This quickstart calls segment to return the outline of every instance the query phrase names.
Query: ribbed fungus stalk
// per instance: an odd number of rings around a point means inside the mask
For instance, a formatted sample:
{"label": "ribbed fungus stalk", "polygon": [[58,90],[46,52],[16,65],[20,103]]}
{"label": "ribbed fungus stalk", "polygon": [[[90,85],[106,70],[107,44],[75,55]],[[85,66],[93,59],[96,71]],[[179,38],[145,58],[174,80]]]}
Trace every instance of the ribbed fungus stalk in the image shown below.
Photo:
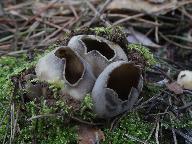
{"label": "ribbed fungus stalk", "polygon": [[109,60],[115,56],[114,49],[113,51],[111,47],[110,49],[110,46],[105,42],[99,41],[95,39],[85,38],[87,37],[83,38],[82,39],[82,40],[87,48],[87,52],[89,52],[95,50],[99,52]]}
{"label": "ribbed fungus stalk", "polygon": [[62,48],[62,47],[58,49],[55,53],[56,56],[62,59],[63,57],[66,60],[65,65],[65,70],[64,68],[65,73],[65,77],[68,82],[72,84],[74,84],[82,77],[84,70],[84,66],[79,57],[77,57],[77,56],[74,51],[73,52],[70,48],[66,47],[68,48]]}
{"label": "ribbed fungus stalk", "polygon": [[124,64],[120,66],[113,70],[109,77],[107,87],[114,90],[118,95],[119,98],[123,101],[128,100],[128,97],[130,93],[132,87],[137,88],[140,78],[140,70],[132,64]]}

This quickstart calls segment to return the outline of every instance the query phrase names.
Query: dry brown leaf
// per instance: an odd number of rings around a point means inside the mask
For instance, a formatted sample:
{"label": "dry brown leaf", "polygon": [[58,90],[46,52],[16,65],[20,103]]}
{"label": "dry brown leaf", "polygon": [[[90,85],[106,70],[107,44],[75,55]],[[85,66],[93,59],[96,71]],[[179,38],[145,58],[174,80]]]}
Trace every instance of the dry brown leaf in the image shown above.
{"label": "dry brown leaf", "polygon": [[128,42],[133,43],[141,43],[142,45],[156,48],[160,48],[161,46],[155,43],[151,40],[149,39],[151,38],[149,38],[145,35],[137,31],[132,28],[130,28],[128,29],[129,33],[131,33],[127,38]]}
{"label": "dry brown leaf", "polygon": [[144,12],[149,14],[153,13],[160,14],[164,14],[169,11],[175,9],[177,4],[177,0],[166,0],[165,2],[156,4],[157,3],[152,3],[146,0],[124,0],[118,1],[120,0],[114,0],[113,2],[108,5],[107,9],[110,10],[118,10],[116,9],[120,10],[124,9],[125,10],[131,10],[140,12]]}
{"label": "dry brown leaf", "polygon": [[176,94],[182,94],[183,92],[183,91],[182,87],[178,84],[176,83],[178,82],[173,82],[169,84],[166,84],[166,85],[168,89]]}
{"label": "dry brown leaf", "polygon": [[103,131],[102,131],[99,129],[95,127],[93,127],[86,125],[80,125],[78,128],[78,144],[94,144],[104,140],[105,138]]}

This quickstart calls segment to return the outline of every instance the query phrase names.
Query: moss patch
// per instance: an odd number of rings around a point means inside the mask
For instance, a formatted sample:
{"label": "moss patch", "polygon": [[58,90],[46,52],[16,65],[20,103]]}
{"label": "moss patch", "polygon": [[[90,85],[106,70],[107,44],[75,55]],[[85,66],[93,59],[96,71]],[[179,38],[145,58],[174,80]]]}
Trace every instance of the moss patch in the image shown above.
{"label": "moss patch", "polygon": [[[65,102],[59,94],[59,91],[62,86],[59,84],[52,84],[43,82],[36,80],[31,80],[30,82],[44,85],[44,87],[47,91],[46,97],[41,96],[38,100],[36,99],[26,101],[23,104],[22,97],[27,90],[19,90],[13,95],[14,86],[11,80],[12,76],[22,75],[24,71],[34,66],[36,62],[43,54],[37,54],[33,62],[28,62],[26,56],[22,56],[18,58],[10,57],[4,57],[0,58],[1,69],[0,70],[0,97],[1,103],[0,116],[1,118],[5,117],[0,129],[0,141],[3,141],[5,136],[5,141],[8,141],[10,136],[10,101],[14,100],[15,104],[15,112],[13,113],[15,117],[18,115],[15,137],[15,143],[30,143],[34,142],[39,143],[46,143],[50,144],[54,143],[59,144],[72,143],[70,144],[76,143],[77,136],[76,127],[77,123],[71,120],[69,116],[74,116],[82,120],[90,122],[95,122],[95,115],[91,109],[93,105],[90,95],[87,95],[82,103],[75,102],[70,99]],[[111,133],[108,128],[104,128],[106,139],[104,143],[108,144],[109,143],[117,144],[122,143],[129,144],[140,143],[133,138],[145,141],[149,135],[153,125],[143,120],[142,111],[139,117],[137,113],[130,113],[120,121],[119,126]],[[125,36],[121,27],[111,28],[112,27],[106,28],[97,28],[89,29],[85,32],[87,33],[79,32],[79,34],[93,34],[104,37],[107,39],[117,43],[129,54],[133,54],[138,57],[142,64],[152,65],[157,63],[148,49],[140,45],[132,44],[128,44]],[[145,100],[160,92],[162,88],[159,87],[152,84],[145,84],[142,95]],[[191,127],[191,121],[186,117],[188,121],[175,119],[173,123],[165,122],[160,124],[166,128],[173,126],[176,127]],[[67,39],[69,40],[71,36],[77,34],[75,31],[72,35],[69,35],[64,43],[67,44]],[[49,47],[45,54],[57,46],[54,45]],[[133,55],[128,59],[130,60],[134,59]],[[72,105],[67,105],[69,100]],[[154,143],[153,138],[149,143]],[[78,107],[72,108],[73,104]],[[39,118],[35,117],[39,115]]]}
{"label": "moss patch", "polygon": [[146,64],[151,65],[152,65],[156,64],[156,60],[154,59],[153,55],[149,50],[149,49],[145,47],[140,44],[129,44],[128,47],[128,49],[130,53],[137,52],[141,55],[140,56],[144,58],[143,61],[147,62],[146,63]]}
{"label": "moss patch", "polygon": [[21,71],[27,67],[31,67],[29,66],[33,65],[26,62],[26,58],[25,56],[17,57],[19,58],[13,57],[8,56],[6,57],[1,57],[0,60],[0,67],[1,65],[0,72],[0,110],[0,115],[2,122],[0,130],[0,141],[2,142],[6,132],[9,125],[8,125],[10,108],[10,101],[12,97],[14,88],[13,84],[11,81],[11,76],[17,74]]}
{"label": "moss patch", "polygon": [[[139,116],[135,113],[131,113],[129,114],[121,120],[119,126],[113,132],[109,132],[109,131],[110,130],[106,129],[107,136],[106,134],[106,141],[103,143],[107,144],[111,142],[111,143],[116,144],[135,144],[140,143],[137,141],[139,140],[144,141],[147,139],[153,126],[152,125],[152,124],[145,122],[139,118]],[[150,143],[153,143],[153,140],[151,140]],[[136,140],[137,138],[138,140]]]}
{"label": "moss patch", "polygon": [[[23,91],[18,91],[14,96],[15,106],[15,111],[14,115],[17,116],[17,110],[19,110],[19,116],[17,121],[19,130],[16,131],[15,136],[14,143],[28,143],[32,142],[43,143],[76,143],[77,134],[75,125],[71,122],[68,116],[72,114],[70,108],[59,98],[57,93],[60,88],[60,85],[51,84],[47,84],[49,89],[53,92],[53,97],[44,98],[42,97],[38,103],[37,100],[28,101],[23,105],[21,101],[21,96],[23,93]],[[0,112],[1,118],[5,114],[5,120],[2,125],[0,133],[0,139],[2,142],[6,133],[8,137],[5,139],[7,142],[10,135],[10,128],[9,115],[10,111],[9,106],[10,99],[13,93],[13,89],[14,87],[11,81],[11,76],[16,76],[21,74],[26,70],[34,66],[36,62],[42,55],[37,55],[33,63],[29,63],[24,55],[19,58],[9,57],[2,57],[0,60],[2,65],[1,74],[1,81],[0,86],[2,90],[0,94],[0,98],[5,109],[2,109]],[[141,136],[146,133],[141,131],[147,127],[141,124],[138,128],[136,125],[141,122],[139,121],[135,126],[134,123],[136,117],[132,116],[129,116],[122,120],[119,128],[117,129],[115,133],[106,132],[107,141],[111,141],[115,142],[119,138],[123,136],[126,140],[126,136],[124,137],[125,131],[129,131],[131,135],[137,136],[140,135],[140,138],[145,138]],[[93,104],[89,95],[87,95],[84,100],[80,106],[80,110],[73,114],[75,116],[83,120],[94,122],[95,115],[91,110]],[[37,83],[42,83],[37,80],[30,80],[30,82]],[[66,113],[64,114],[55,116],[51,114],[61,113],[60,112]],[[33,118],[36,116],[42,116],[42,118]],[[8,113],[4,114],[7,107],[8,109]],[[53,98],[57,98],[55,102]],[[134,131],[138,131],[135,134]],[[141,127],[144,126],[144,128]]]}

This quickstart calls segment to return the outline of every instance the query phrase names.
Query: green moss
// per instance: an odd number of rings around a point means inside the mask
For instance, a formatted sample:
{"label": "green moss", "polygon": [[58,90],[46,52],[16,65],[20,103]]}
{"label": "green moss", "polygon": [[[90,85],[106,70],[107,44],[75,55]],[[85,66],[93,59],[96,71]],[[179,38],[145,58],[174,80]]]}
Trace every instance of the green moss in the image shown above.
{"label": "green moss", "polygon": [[[16,103],[16,108],[21,107],[21,111],[19,115],[18,121],[18,125],[20,130],[16,133],[15,138],[15,143],[32,143],[32,141],[36,141],[36,143],[46,143],[50,144],[55,143],[57,144],[76,143],[77,133],[76,128],[69,120],[69,115],[73,114],[81,119],[88,121],[92,121],[95,119],[95,115],[91,109],[93,105],[90,95],[87,95],[81,104],[80,110],[75,113],[72,113],[71,108],[67,106],[65,102],[58,96],[58,91],[64,86],[57,83],[48,84],[48,85],[54,96],[50,99],[41,98],[40,102],[35,101],[26,102],[23,106],[20,102]],[[11,128],[6,126],[9,124],[9,118],[10,112],[9,107],[10,99],[13,93],[13,85],[9,77],[20,74],[23,70],[28,69],[32,67],[36,64],[37,60],[57,46],[55,45],[49,47],[44,54],[38,54],[34,61],[30,64],[27,60],[25,55],[18,58],[10,57],[4,57],[0,58],[0,63],[1,67],[0,72],[0,106],[2,107],[0,110],[0,116],[1,118],[5,116],[5,118],[0,129],[0,141],[2,141],[8,127],[8,132]],[[117,144],[122,143],[128,144],[139,143],[128,137],[131,136],[137,138],[141,140],[146,140],[152,128],[152,124],[145,122],[135,113],[131,113],[122,119],[119,126],[112,132],[105,128],[106,141],[103,143],[106,144],[110,143]],[[155,63],[153,56],[148,49],[140,45],[131,44],[128,49],[138,51],[146,60],[150,65]],[[143,91],[145,98],[149,98],[160,92],[161,88],[153,85],[147,84]],[[94,30],[96,34],[101,36],[106,35],[110,41],[110,39],[115,39],[114,34],[113,28],[95,28],[91,30]],[[186,124],[180,125],[182,123],[178,123],[175,119],[174,123],[170,125],[170,123],[163,123],[165,127],[168,126],[182,127],[186,127],[191,126],[191,121],[181,121]],[[120,27],[116,29],[118,29],[119,33],[117,33],[117,42],[121,43],[121,38],[122,30]],[[55,105],[51,106],[46,103],[50,100],[56,100]],[[28,120],[28,119],[38,115],[44,116],[44,117],[37,119]],[[64,115],[53,115],[62,112]],[[41,82],[36,80],[32,80],[32,82]],[[9,137],[10,133],[6,133],[9,135],[6,137]],[[153,143],[153,139],[149,142]],[[20,97],[19,92],[17,97]]]}
{"label": "green moss", "polygon": [[[94,28],[90,28],[90,30],[95,32],[97,34],[95,35],[105,34],[109,34],[109,36],[112,32],[112,27],[96,27]],[[119,28],[120,28],[120,27],[119,26]]]}
{"label": "green moss", "polygon": [[[58,143],[59,141],[60,137],[65,136],[62,141],[63,142],[67,143],[70,141],[75,141],[72,136],[73,135],[72,131],[74,131],[73,126],[69,126],[64,127],[63,121],[64,122],[63,118],[57,117],[40,120],[39,119],[37,131],[35,130],[36,128],[37,120],[27,121],[25,120],[36,115],[44,115],[54,113],[60,108],[67,113],[68,111],[64,105],[63,101],[57,101],[56,107],[50,107],[46,105],[46,101],[42,99],[42,103],[37,105],[36,101],[32,101],[23,105],[21,105],[19,100],[21,100],[20,94],[22,91],[18,90],[18,95],[16,92],[13,97],[16,101],[15,109],[21,106],[22,111],[19,115],[18,122],[20,131],[15,134],[15,143],[28,143],[32,142],[33,136],[33,131],[37,132],[37,142],[43,141],[44,137],[47,136],[47,143],[49,140],[50,144],[54,139],[58,139]],[[57,45],[53,45],[48,48],[45,53],[41,54],[37,54],[33,62],[27,61],[26,55],[22,55],[18,57],[12,57],[8,56],[0,58],[0,67],[1,65],[0,73],[0,107],[1,107],[0,111],[0,115],[2,122],[0,128],[0,141],[2,142],[5,136],[9,137],[10,133],[10,124],[9,120],[10,112],[10,102],[12,98],[14,86],[11,80],[12,76],[20,75],[24,71],[34,66],[38,60],[40,58],[47,53],[53,49]],[[49,88],[53,90],[56,96],[57,90],[62,86],[59,84],[54,84]],[[5,139],[6,142],[9,139]],[[68,133],[68,137],[66,135],[67,135]]]}
{"label": "green moss", "polygon": [[123,30],[123,28],[119,26],[114,26],[116,27],[100,27],[90,28],[90,32],[91,31],[95,33],[95,35],[101,36],[111,41],[113,41],[119,43],[117,42],[122,40],[121,39],[125,36]]}
{"label": "green moss", "polygon": [[87,94],[81,104],[80,108],[80,112],[76,112],[78,113],[76,115],[84,120],[89,121],[93,121],[96,117],[95,113],[92,111],[93,106],[93,102],[91,97],[90,94]]}
{"label": "green moss", "polygon": [[0,72],[0,109],[0,118],[4,118],[0,129],[0,140],[1,142],[6,132],[6,125],[8,124],[9,114],[9,105],[10,101],[13,91],[13,85],[10,78],[13,75],[18,73],[24,69],[25,67],[29,67],[31,65],[26,62],[26,58],[27,57],[23,56],[17,58],[8,56],[5,57],[1,57],[0,60],[0,67],[1,65]]}
{"label": "green moss", "polygon": [[[25,108],[26,112],[24,113],[23,113],[18,122],[20,124],[20,128],[21,130],[15,140],[18,144],[21,143],[30,143],[35,140],[33,139],[35,138],[36,143],[46,143],[50,144],[55,143],[63,143],[61,144],[70,143],[75,143],[77,135],[76,128],[75,126],[70,124],[70,123],[66,124],[65,122],[69,120],[68,119],[67,115],[54,115],[57,111],[61,109],[65,114],[65,106],[63,102],[59,101],[56,103],[55,107],[51,107],[46,104],[47,100],[42,100],[40,104],[37,105],[34,101],[25,104],[26,110]],[[25,120],[32,117],[36,116],[38,115],[42,116],[42,117],[38,119],[34,119],[27,121]]]}
{"label": "green moss", "polygon": [[160,94],[160,92],[163,88],[162,87],[151,83],[147,83],[146,85],[145,83],[142,93],[143,98],[144,96],[144,100],[146,100],[158,94],[159,92]]}
{"label": "green moss", "polygon": [[149,49],[145,47],[140,44],[129,44],[128,47],[129,52],[130,51],[134,50],[141,54],[144,58],[146,60],[147,64],[152,65],[156,64],[156,60],[154,59],[153,55],[149,50]]}
{"label": "green moss", "polygon": [[[109,130],[107,129],[105,130],[106,134],[106,139],[104,142],[104,144],[107,144],[111,142],[113,144],[136,144],[140,142],[134,140],[135,137],[136,138],[140,140],[145,141],[148,137],[152,128],[152,124],[142,121],[136,113],[130,113],[120,121],[119,127],[114,130],[113,132],[109,132]],[[153,143],[153,140],[151,140],[150,143]],[[132,137],[134,138],[130,138],[131,137]]]}
{"label": "green moss", "polygon": [[76,143],[77,135],[76,129],[77,128],[73,127],[66,126],[66,127],[62,129],[63,130],[57,129],[58,130],[54,131],[54,135],[55,134],[57,135],[52,136],[46,140],[42,140],[42,142],[40,143],[45,144],[76,144],[77,142]]}
{"label": "green moss", "polygon": [[166,129],[171,128],[192,128],[192,122],[191,117],[185,114],[182,118],[175,118],[173,119],[172,117],[172,123],[169,119],[169,121],[166,121],[166,120],[162,122],[162,127],[163,125]]}

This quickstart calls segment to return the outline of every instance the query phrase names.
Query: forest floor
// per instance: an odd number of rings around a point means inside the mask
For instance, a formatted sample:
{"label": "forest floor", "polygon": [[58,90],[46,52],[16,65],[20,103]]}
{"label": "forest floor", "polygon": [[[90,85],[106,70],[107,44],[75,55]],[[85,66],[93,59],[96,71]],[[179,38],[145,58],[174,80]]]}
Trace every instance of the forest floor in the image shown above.
{"label": "forest floor", "polygon": [[[5,1],[0,1],[0,105],[0,142],[5,143],[57,143],[55,144],[68,143],[91,144],[96,143],[129,144],[139,143],[146,144],[150,143],[163,144],[192,144],[192,90],[185,89],[176,84],[178,74],[184,70],[192,70],[192,0],[145,0],[141,1],[135,0],[108,0],[104,1],[100,0],[32,0],[7,0]],[[59,86],[37,81],[30,81],[34,84],[39,85],[46,91],[41,99],[35,100],[27,95],[25,86],[27,82],[26,75],[30,74],[34,74],[34,67],[40,57],[59,45],[66,45],[71,37],[80,34],[89,34],[101,36],[120,45],[126,53],[129,59],[142,66],[144,81],[144,86],[138,101],[131,112],[122,114],[111,119],[105,120],[96,118],[92,111],[92,103],[90,96],[86,96],[83,102],[79,103],[70,99],[64,102],[59,95]]]}

